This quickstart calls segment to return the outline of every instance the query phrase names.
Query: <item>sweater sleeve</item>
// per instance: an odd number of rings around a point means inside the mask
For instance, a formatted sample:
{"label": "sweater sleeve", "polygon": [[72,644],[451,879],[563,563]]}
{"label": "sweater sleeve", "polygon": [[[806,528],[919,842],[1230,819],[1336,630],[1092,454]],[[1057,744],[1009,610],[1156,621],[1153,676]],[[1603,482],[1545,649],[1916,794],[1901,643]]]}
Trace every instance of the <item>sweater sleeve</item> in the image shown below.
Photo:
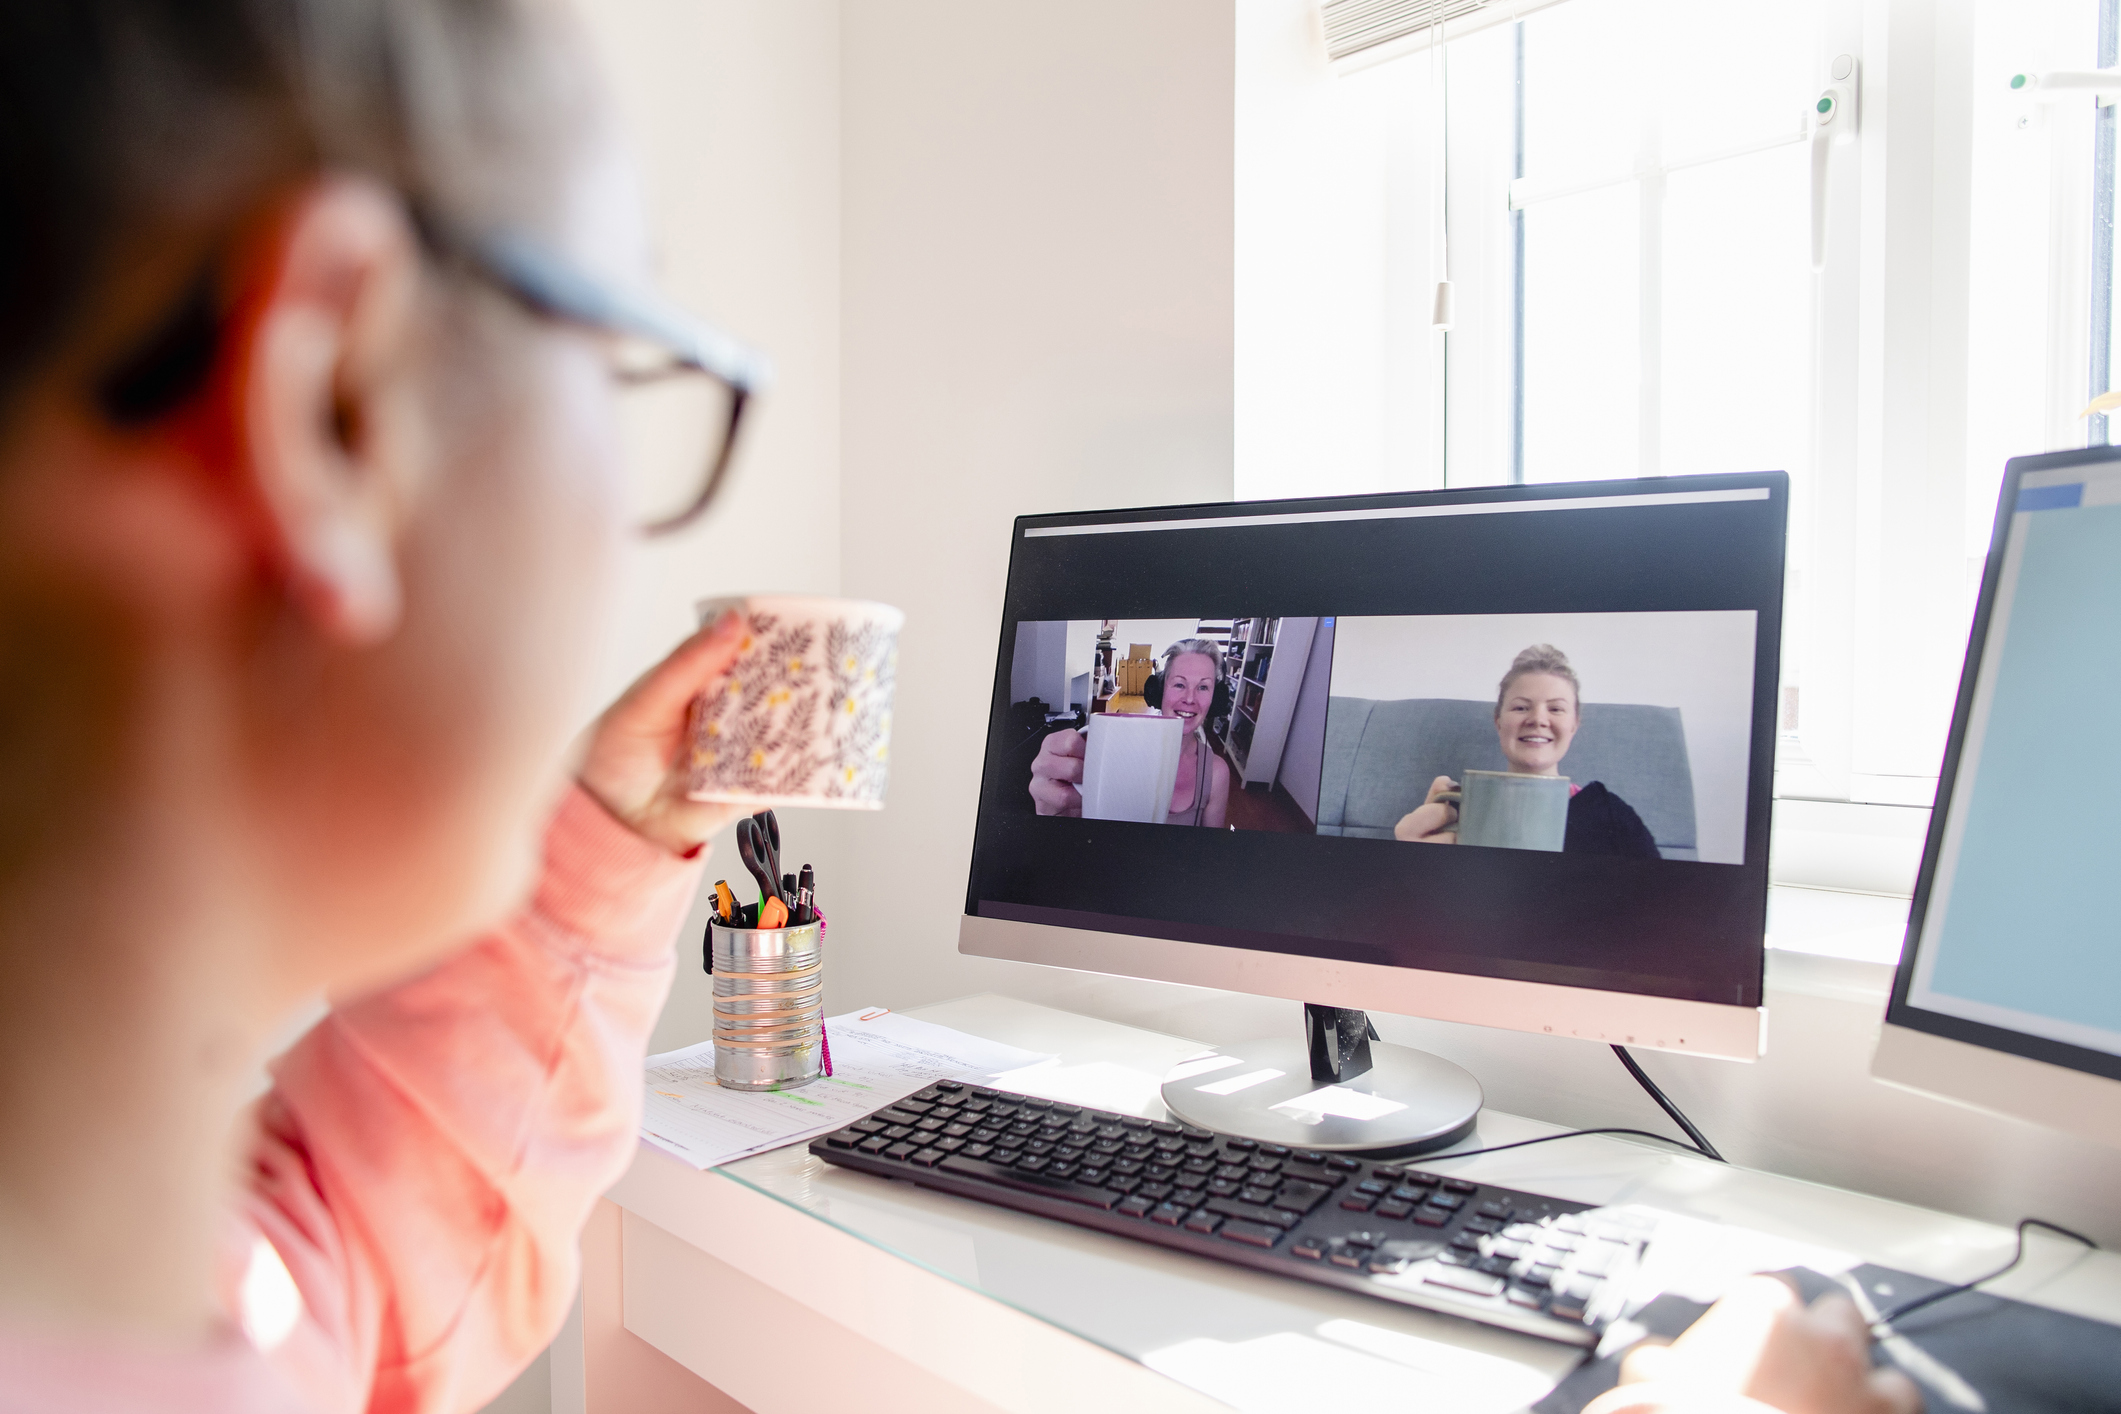
{"label": "sweater sleeve", "polygon": [[500,1391],[556,1333],[579,1278],[578,1236],[597,1196],[621,1175],[637,1143],[644,1047],[673,975],[672,941],[698,882],[699,864],[679,860],[632,833],[577,788],[563,802],[547,834],[543,874],[530,906],[427,973],[334,1010],[283,1057],[258,1112],[244,1216],[279,1256],[301,1297],[302,1315],[271,1356],[321,1409],[417,1414],[474,1409]]}

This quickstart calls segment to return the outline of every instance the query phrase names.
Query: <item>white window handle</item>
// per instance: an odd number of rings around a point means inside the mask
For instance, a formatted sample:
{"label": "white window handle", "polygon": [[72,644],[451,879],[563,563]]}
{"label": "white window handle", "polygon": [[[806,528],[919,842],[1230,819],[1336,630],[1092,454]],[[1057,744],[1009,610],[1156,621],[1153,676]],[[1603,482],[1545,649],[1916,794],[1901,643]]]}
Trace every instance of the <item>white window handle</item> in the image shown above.
{"label": "white window handle", "polygon": [[1815,99],[1809,118],[1811,138],[1811,263],[1814,272],[1823,270],[1825,263],[1828,198],[1829,151],[1832,146],[1850,144],[1856,136],[1857,122],[1858,63],[1853,55],[1843,54],[1833,59],[1829,72],[1830,82]]}

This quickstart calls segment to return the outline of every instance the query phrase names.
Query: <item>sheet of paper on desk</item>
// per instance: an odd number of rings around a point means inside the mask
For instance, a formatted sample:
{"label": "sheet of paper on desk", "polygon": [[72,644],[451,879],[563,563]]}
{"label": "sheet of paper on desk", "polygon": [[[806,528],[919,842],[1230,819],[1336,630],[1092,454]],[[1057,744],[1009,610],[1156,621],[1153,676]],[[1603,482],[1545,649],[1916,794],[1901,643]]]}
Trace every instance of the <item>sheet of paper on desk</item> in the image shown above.
{"label": "sheet of paper on desk", "polygon": [[641,1137],[701,1170],[828,1133],[940,1079],[980,1079],[1035,1063],[1049,1057],[918,1020],[872,1009],[826,1020],[835,1074],[793,1091],[753,1093],[722,1089],[715,1083],[712,1041],[647,1058]]}

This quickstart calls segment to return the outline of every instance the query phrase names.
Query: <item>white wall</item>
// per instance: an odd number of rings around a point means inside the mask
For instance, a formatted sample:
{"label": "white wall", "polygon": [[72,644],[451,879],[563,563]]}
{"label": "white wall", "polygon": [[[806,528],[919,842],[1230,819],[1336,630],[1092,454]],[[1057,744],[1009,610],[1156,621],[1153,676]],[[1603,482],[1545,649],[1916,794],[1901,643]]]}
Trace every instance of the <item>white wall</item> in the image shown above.
{"label": "white wall", "polygon": [[1331,668],[1336,632],[1333,619],[1322,619],[1313,637],[1304,668],[1304,675],[1284,746],[1276,779],[1302,807],[1315,826],[1322,775],[1324,739],[1331,691]]}
{"label": "white wall", "polygon": [[1417,61],[1338,77],[1327,67],[1315,0],[1236,0],[1235,9],[1236,490],[1245,499],[1441,486],[1441,335],[1429,333],[1426,313],[1432,290],[1428,234],[1436,218],[1431,143],[1421,116],[1432,101],[1426,66]]}
{"label": "white wall", "polygon": [[1016,626],[1011,668],[1010,703],[1020,703],[1038,697],[1053,711],[1066,710],[1069,673],[1069,624],[1065,621],[1023,621]]}
{"label": "white wall", "polygon": [[842,837],[838,861],[820,883],[833,919],[828,990],[832,1005],[908,1005],[988,988],[1034,993],[1039,970],[956,953],[1013,515],[1227,498],[1231,495],[1233,16],[1223,0],[1083,0],[1055,7],[973,0],[862,0],[843,9],[842,590],[905,609],[888,806],[880,815],[828,822]]}
{"label": "white wall", "polygon": [[1699,612],[1343,617],[1338,620],[1332,678],[1333,695],[1385,699],[1442,697],[1492,701],[1503,674],[1519,650],[1544,641],[1563,649],[1580,677],[1585,699],[1680,708],[1694,787],[1699,858],[1716,862],[1743,861],[1755,645],[1752,611]]}

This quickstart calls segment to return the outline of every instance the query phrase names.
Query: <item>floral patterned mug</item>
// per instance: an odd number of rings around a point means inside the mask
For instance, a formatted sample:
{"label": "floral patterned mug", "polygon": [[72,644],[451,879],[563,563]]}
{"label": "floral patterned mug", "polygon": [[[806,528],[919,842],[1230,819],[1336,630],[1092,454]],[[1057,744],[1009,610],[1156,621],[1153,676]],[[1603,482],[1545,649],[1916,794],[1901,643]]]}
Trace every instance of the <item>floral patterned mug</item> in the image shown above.
{"label": "floral patterned mug", "polygon": [[817,597],[754,595],[702,601],[696,606],[703,626],[731,609],[744,616],[745,637],[723,689],[695,700],[692,716],[691,799],[753,806],[808,806],[880,810],[884,797],[901,610],[878,603]]}

